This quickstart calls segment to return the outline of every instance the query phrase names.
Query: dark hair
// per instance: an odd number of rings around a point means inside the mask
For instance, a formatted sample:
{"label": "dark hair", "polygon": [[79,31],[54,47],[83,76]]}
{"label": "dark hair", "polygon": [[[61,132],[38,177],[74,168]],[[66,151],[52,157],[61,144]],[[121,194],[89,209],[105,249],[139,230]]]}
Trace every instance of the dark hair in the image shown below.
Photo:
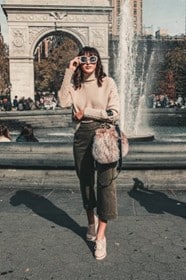
{"label": "dark hair", "polygon": [[[95,48],[87,46],[86,46],[82,48],[79,53],[78,56],[86,55],[93,56],[91,55],[97,56],[98,60],[96,66],[95,72],[95,76],[97,79],[97,83],[100,88],[102,85],[103,79],[106,75],[104,71],[103,72],[103,67],[99,53]],[[79,65],[75,71],[73,77],[73,81],[75,89],[81,88],[81,84],[83,81],[83,73],[81,69],[81,65]]]}
{"label": "dark hair", "polygon": [[38,139],[34,136],[33,127],[29,124],[28,124],[23,127],[20,135],[16,141],[19,142],[19,137],[24,137],[25,141],[28,142],[38,142]]}
{"label": "dark hair", "polygon": [[3,136],[9,139],[10,141],[11,139],[8,128],[6,127],[8,126],[3,125],[2,123],[0,126],[0,136]]}

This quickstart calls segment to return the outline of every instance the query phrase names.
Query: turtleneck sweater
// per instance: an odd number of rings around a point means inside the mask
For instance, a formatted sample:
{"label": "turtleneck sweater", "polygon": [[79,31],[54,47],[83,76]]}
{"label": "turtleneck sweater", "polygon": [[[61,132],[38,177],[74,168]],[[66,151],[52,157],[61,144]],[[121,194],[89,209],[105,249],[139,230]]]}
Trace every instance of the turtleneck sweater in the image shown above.
{"label": "turtleneck sweater", "polygon": [[[109,121],[115,121],[119,119],[119,115],[120,107],[119,97],[116,85],[114,81],[111,77],[107,77],[107,76],[103,78],[103,82],[101,87],[98,86],[96,77],[95,76],[95,72],[88,76],[84,75],[84,80],[82,84],[80,90],[79,88],[75,90],[72,82],[72,78],[73,72],[67,68],[65,74],[63,82],[58,94],[59,99],[59,103],[62,108],[72,107],[73,113],[74,114],[81,110],[85,111],[84,112],[84,118],[96,120]],[[108,116],[106,110],[112,110],[114,116]]]}

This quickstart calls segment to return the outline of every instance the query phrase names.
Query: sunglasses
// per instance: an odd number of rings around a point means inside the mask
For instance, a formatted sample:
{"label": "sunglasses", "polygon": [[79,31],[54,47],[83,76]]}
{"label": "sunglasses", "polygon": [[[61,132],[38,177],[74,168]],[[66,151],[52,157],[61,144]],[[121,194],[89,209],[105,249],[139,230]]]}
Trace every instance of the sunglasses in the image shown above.
{"label": "sunglasses", "polygon": [[90,64],[96,64],[98,59],[98,57],[96,56],[89,56],[91,57],[84,56],[80,56],[79,59],[81,64],[85,64],[89,61]]}

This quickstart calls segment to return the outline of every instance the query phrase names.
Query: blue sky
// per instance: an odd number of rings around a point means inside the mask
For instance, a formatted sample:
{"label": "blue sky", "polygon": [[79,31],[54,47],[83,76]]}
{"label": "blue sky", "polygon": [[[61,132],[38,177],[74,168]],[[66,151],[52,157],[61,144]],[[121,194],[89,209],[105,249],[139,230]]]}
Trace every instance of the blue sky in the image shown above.
{"label": "blue sky", "polygon": [[185,33],[185,22],[186,4],[186,0],[143,0],[143,21],[145,26],[153,26],[153,31],[155,32],[156,31],[160,28],[167,29],[169,34],[172,35],[180,34],[181,33]]}
{"label": "blue sky", "polygon": [[[153,28],[153,32],[157,31],[160,28],[167,29],[170,35],[174,35],[178,34],[185,33],[185,22],[186,4],[186,0],[143,0],[143,25],[148,26],[152,26]],[[6,19],[3,13],[1,7],[0,9],[0,17],[1,29],[6,42],[8,42],[8,32],[7,28]],[[5,0],[0,0],[0,6],[4,1]]]}
{"label": "blue sky", "polygon": [[[0,17],[1,31],[5,39],[6,42],[8,39],[7,33],[8,33],[7,29],[6,18],[4,15],[3,11],[2,10],[0,6]],[[0,0],[0,5],[4,3],[4,0]]]}

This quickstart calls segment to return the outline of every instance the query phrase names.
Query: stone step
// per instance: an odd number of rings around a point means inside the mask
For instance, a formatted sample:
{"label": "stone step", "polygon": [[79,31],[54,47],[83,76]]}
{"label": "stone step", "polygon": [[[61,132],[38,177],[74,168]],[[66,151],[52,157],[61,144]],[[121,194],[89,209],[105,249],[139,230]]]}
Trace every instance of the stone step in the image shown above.
{"label": "stone step", "polygon": [[[37,169],[33,170],[25,169],[18,169],[0,169],[0,189],[5,189],[60,189],[76,191],[79,190],[79,182],[75,170],[43,170]],[[148,189],[171,190],[186,190],[186,174],[185,170],[176,169],[174,170],[122,170],[118,176],[116,180],[117,190],[123,190],[130,189],[135,186],[142,186],[150,188]]]}
{"label": "stone step", "polygon": [[19,134],[22,127],[26,124],[30,124],[33,126],[35,134],[38,135],[40,141],[43,141],[42,134],[40,136],[40,133],[42,130],[44,135],[47,135],[47,130],[55,129],[64,131],[62,130],[70,129],[72,128],[71,111],[70,109],[66,109],[64,110],[60,109],[52,111],[54,110],[47,111],[43,110],[25,111],[16,111],[4,112],[0,112],[0,117],[3,121],[8,127],[10,131],[10,134],[14,136]]}
{"label": "stone step", "polygon": [[[72,144],[55,143],[45,142],[47,143],[15,143],[0,143],[0,168],[21,168],[58,169],[70,169],[74,168],[73,149]],[[123,168],[128,170],[137,169],[143,170],[152,169],[178,169],[176,168],[186,169],[186,147],[185,143],[177,143],[177,145],[165,145],[165,143],[155,143],[130,143],[130,150],[126,158],[123,159]]]}
{"label": "stone step", "polygon": [[[12,142],[8,143],[2,142],[0,144],[0,154],[5,153],[32,152],[45,153],[46,151],[49,153],[55,153],[53,152],[59,153],[61,152],[72,153],[72,143],[68,142],[64,143],[58,142],[53,143],[48,141],[49,142],[31,143],[25,143],[27,142],[21,143]],[[167,144],[166,142],[142,142],[144,143],[136,142],[138,143],[132,142],[130,144],[130,139],[129,141],[129,154],[127,155],[136,154],[152,154],[156,155],[161,154],[175,155],[179,154],[183,155],[186,154],[186,142],[171,143]],[[69,137],[73,135],[69,134]]]}

